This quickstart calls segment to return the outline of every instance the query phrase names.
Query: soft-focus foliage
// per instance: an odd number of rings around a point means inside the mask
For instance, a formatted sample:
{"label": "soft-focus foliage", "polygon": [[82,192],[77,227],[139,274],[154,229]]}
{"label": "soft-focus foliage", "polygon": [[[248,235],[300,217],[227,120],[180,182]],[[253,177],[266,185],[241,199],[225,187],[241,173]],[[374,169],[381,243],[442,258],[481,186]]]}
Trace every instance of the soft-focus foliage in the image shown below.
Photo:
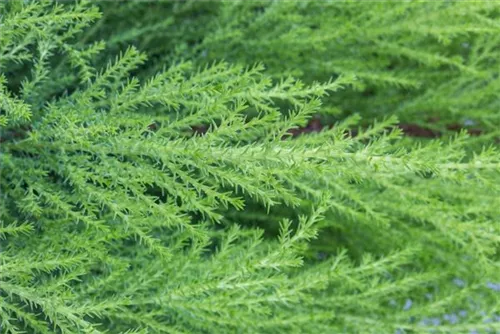
{"label": "soft-focus foliage", "polygon": [[[0,326],[3,333],[428,333],[431,329],[445,334],[500,329],[499,317],[500,156],[492,139],[498,132],[498,55],[499,6],[492,2],[381,3],[341,2],[169,2],[71,3],[0,2],[1,201],[0,206]],[[421,120],[430,114],[451,121],[473,120],[484,127],[485,135],[472,139],[464,132],[422,143],[403,137],[397,118]],[[289,130],[304,126],[316,114],[333,114],[341,121],[318,132],[292,138]]]}
{"label": "soft-focus foliage", "polygon": [[[109,47],[113,50],[132,42],[152,56],[150,61],[160,67],[180,57],[195,59],[200,64],[222,59],[243,64],[262,62],[275,79],[290,75],[302,78],[307,82],[327,80],[340,74],[355,74],[358,79],[354,88],[332,96],[322,111],[342,117],[348,114],[361,113],[367,119],[378,118],[386,114],[396,114],[403,121],[411,121],[445,131],[447,123],[456,122],[464,126],[480,126],[490,132],[489,138],[500,135],[500,103],[499,20],[500,10],[496,1],[228,1],[222,2],[194,1],[157,2],[146,6],[138,3],[128,2],[119,7],[109,2],[102,2],[105,17],[95,29],[95,36],[110,35]],[[429,118],[440,118],[432,124],[426,124]]]}

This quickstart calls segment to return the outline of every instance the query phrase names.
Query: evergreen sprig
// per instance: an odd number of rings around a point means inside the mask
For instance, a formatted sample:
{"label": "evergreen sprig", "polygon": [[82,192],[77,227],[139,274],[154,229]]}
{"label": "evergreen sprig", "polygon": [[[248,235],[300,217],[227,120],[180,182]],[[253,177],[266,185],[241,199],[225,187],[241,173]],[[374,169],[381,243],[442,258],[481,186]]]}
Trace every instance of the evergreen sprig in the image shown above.
{"label": "evergreen sprig", "polygon": [[[396,116],[386,117],[368,127],[362,127],[359,113],[319,132],[292,137],[289,130],[305,126],[313,116],[329,108],[339,93],[369,79],[344,63],[333,79],[306,83],[287,75],[279,80],[260,63],[251,66],[220,61],[201,66],[198,61],[177,60],[150,76],[157,65],[136,47],[128,46],[114,57],[111,50],[152,32],[153,36],[141,45],[148,51],[158,29],[166,28],[204,4],[161,4],[175,9],[169,18],[132,30],[116,25],[122,32],[98,42],[92,36],[111,24],[110,14],[88,3],[14,2],[0,3],[1,185],[0,218],[0,324],[2,333],[356,333],[429,332],[426,321],[446,312],[466,312],[460,321],[431,328],[444,333],[500,329],[500,324],[483,321],[500,312],[495,282],[498,277],[500,170],[500,155],[493,145],[471,155],[470,137],[463,132],[446,141],[439,139],[425,143],[411,142],[404,138]],[[256,27],[274,26],[284,32],[292,24],[302,27],[283,34],[283,42],[298,38],[298,46],[328,47],[316,33],[310,41],[304,38],[311,29],[303,23],[312,13],[342,11],[324,24],[355,41],[365,22],[375,22],[374,12],[389,8],[387,4],[376,4],[371,11],[358,4],[274,2],[260,4],[265,10],[248,3],[220,3],[208,15],[222,15],[224,28],[198,45],[211,45],[245,35],[241,23],[250,18]],[[406,27],[418,36],[416,45],[424,45],[430,36],[445,46],[460,35],[495,33],[494,5],[460,5],[450,2],[437,17],[423,17],[424,23],[447,17],[447,23],[429,30],[418,25]],[[375,39],[358,50],[375,50],[440,68],[446,67],[485,81],[485,69],[436,54],[431,46],[420,51],[393,47]],[[393,3],[384,21],[437,8],[425,3],[422,7]],[[133,10],[150,11],[139,3],[125,2],[115,10],[127,19]],[[404,24],[390,32],[402,38]],[[471,18],[484,22],[480,30]],[[374,72],[375,83],[385,81]],[[388,34],[374,30],[371,37]],[[258,49],[250,39],[246,47]],[[487,89],[483,101],[492,99]],[[422,77],[431,73],[424,67]],[[463,89],[450,83],[450,89]]]}
{"label": "evergreen sprig", "polygon": [[[268,68],[267,73],[278,79],[288,75],[301,78],[308,83],[327,80],[340,74],[358,77],[353,89],[343,91],[324,100],[323,114],[333,114],[337,120],[354,113],[362,113],[366,124],[386,113],[396,114],[402,122],[412,122],[447,134],[451,125],[472,129],[480,128],[489,135],[476,139],[482,143],[499,136],[498,101],[499,78],[498,67],[498,7],[492,1],[442,1],[432,2],[410,1],[388,1],[373,3],[361,1],[249,1],[191,1],[181,2],[157,1],[147,6],[125,3],[119,6],[105,2],[99,3],[106,17],[96,28],[96,37],[118,28],[122,40],[108,46],[113,51],[129,41],[152,55],[147,74],[182,57],[188,57],[201,65],[220,59],[245,65],[261,61]],[[138,12],[146,19],[139,22],[132,13]]]}

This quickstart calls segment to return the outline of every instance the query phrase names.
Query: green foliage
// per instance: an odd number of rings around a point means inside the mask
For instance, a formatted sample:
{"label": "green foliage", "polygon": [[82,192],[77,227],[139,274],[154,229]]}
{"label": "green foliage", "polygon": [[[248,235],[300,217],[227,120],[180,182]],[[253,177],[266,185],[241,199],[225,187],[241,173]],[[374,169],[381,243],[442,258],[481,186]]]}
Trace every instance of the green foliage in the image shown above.
{"label": "green foliage", "polygon": [[[2,333],[353,333],[429,333],[428,318],[462,310],[462,319],[431,328],[445,334],[500,329],[500,323],[484,322],[500,312],[495,284],[499,273],[500,216],[500,154],[492,144],[472,153],[477,144],[465,132],[422,144],[404,138],[396,116],[419,115],[424,102],[439,109],[439,116],[468,117],[483,122],[493,134],[498,123],[497,11],[495,3],[441,3],[281,2],[171,2],[71,3],[0,2],[1,203],[0,208],[0,325]],[[324,131],[291,137],[289,130],[303,126],[315,115],[338,109],[355,112]],[[378,115],[384,107],[383,117],[364,128],[360,115]],[[474,42],[466,56],[458,43],[463,36]],[[358,98],[367,87],[377,87],[373,97]],[[204,124],[206,133],[194,130]],[[394,70],[384,70],[394,61]]]}
{"label": "green foliage", "polygon": [[[367,121],[388,114],[396,114],[403,121],[410,121],[445,132],[448,123],[458,123],[463,126],[472,123],[490,132],[489,138],[499,136],[500,120],[497,112],[500,108],[498,93],[500,86],[498,50],[500,32],[498,3],[491,1],[377,1],[227,1],[223,2],[184,1],[180,2],[156,2],[150,6],[128,3],[119,8],[107,2],[101,3],[106,17],[97,30],[96,37],[119,28],[120,38],[114,37],[112,47],[121,41],[132,42],[152,55],[152,62],[160,66],[181,56],[196,60],[200,65],[221,59],[246,64],[262,62],[275,79],[290,75],[303,78],[307,82],[327,80],[340,74],[355,74],[358,79],[354,88],[332,96],[322,111],[338,119],[354,113],[361,113]],[[146,19],[138,21],[133,13],[138,13]],[[426,124],[429,118],[440,119],[432,124]]]}

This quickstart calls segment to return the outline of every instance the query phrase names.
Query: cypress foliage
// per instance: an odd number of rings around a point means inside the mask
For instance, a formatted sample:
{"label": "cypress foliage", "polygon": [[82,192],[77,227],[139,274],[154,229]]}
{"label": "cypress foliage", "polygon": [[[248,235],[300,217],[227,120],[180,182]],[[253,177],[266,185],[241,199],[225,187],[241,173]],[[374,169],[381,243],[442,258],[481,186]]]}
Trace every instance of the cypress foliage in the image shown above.
{"label": "cypress foliage", "polygon": [[[498,132],[498,5],[491,2],[382,3],[340,2],[173,2],[71,3],[12,1],[0,3],[1,200],[0,205],[0,327],[2,333],[279,333],[463,333],[500,330],[499,280],[500,209],[500,155],[491,140]],[[421,143],[404,137],[396,117],[411,120],[432,113],[453,121],[475,120],[488,134],[472,139],[466,131]],[[293,137],[290,131],[306,125],[316,114],[334,114],[338,122],[315,133]]]}
{"label": "cypress foliage", "polygon": [[[244,64],[263,62],[268,69],[267,73],[278,79],[290,75],[302,78],[307,82],[327,80],[340,74],[354,74],[358,79],[353,88],[331,96],[321,112],[333,114],[337,120],[353,113],[362,113],[367,121],[389,113],[397,115],[403,122],[415,122],[436,131],[446,132],[450,123],[457,123],[464,127],[480,128],[489,133],[487,140],[499,136],[500,123],[497,112],[500,108],[497,92],[500,88],[498,55],[499,13],[498,4],[493,1],[437,1],[433,2],[397,1],[233,1],[220,2],[189,1],[185,2],[157,2],[149,6],[127,3],[120,7],[104,2],[102,6],[105,18],[96,30],[98,36],[120,32],[119,37],[112,38],[114,48],[132,42],[158,60],[158,67],[181,56],[197,60],[199,64],[221,59]],[[435,120],[430,125],[427,121],[430,117]]]}

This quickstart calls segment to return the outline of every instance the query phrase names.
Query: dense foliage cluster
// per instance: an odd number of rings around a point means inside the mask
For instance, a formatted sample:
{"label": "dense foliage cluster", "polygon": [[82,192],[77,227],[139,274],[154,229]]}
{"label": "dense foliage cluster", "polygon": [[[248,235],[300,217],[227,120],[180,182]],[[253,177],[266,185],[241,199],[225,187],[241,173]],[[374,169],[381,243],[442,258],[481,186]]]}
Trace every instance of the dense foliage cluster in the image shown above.
{"label": "dense foliage cluster", "polygon": [[[500,331],[500,154],[497,149],[500,132],[500,5],[494,2],[248,1],[215,2],[197,1],[60,2],[0,1],[0,187],[0,333],[431,333],[460,333]],[[439,131],[439,138],[418,140],[405,136],[398,119]],[[291,135],[319,116],[328,126],[305,135]],[[479,136],[471,137],[469,125],[480,129]],[[460,131],[451,130],[450,124],[459,124]]]}

